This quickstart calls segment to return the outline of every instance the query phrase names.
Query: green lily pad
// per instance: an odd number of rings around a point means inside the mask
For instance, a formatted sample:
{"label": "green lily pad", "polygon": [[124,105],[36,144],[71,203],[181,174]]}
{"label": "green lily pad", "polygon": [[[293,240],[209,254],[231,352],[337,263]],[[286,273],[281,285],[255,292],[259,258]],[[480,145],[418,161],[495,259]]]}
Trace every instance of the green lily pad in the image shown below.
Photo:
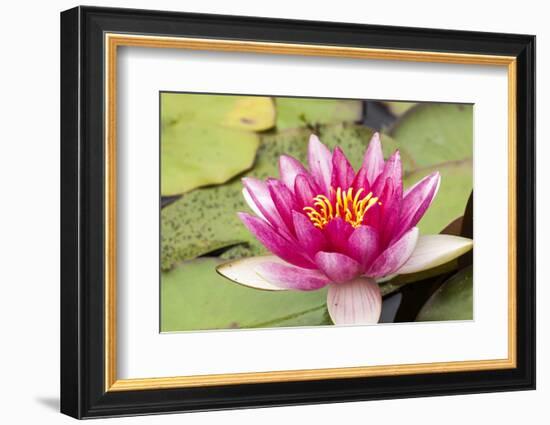
{"label": "green lily pad", "polygon": [[[240,179],[234,179],[223,185],[196,189],[161,210],[161,243],[162,255],[161,268],[167,270],[180,261],[192,259],[230,245],[243,244],[227,250],[221,257],[225,259],[241,258],[265,253],[265,249],[242,224],[236,215],[237,211],[250,211],[242,196],[242,184]],[[270,176],[274,177],[278,176],[278,160],[281,154],[290,154],[305,163],[308,139],[311,131],[307,129],[296,129],[272,134],[263,135],[257,152],[254,167],[243,175],[264,179]],[[340,145],[355,167],[359,166],[373,131],[367,127],[352,125],[321,126],[319,134],[324,143],[333,148]],[[396,148],[396,144],[389,137],[381,135],[387,155]]]}
{"label": "green lily pad", "polygon": [[446,281],[430,298],[422,308],[415,321],[437,321],[460,320],[473,320],[473,268],[470,266],[463,269]]}
{"label": "green lily pad", "polygon": [[330,324],[326,310],[326,289],[306,292],[283,291],[276,293],[249,288],[234,283],[217,274],[215,268],[221,261],[211,258],[201,258],[184,263],[161,276],[161,332],[168,332],[198,330],[225,329],[290,326],[312,326]]}
{"label": "green lily pad", "polygon": [[[333,125],[323,126],[319,128],[318,134],[322,142],[333,150],[337,145],[343,150],[351,164],[356,171],[360,168],[370,139],[374,133],[374,130],[364,126],[348,124]],[[380,135],[384,157],[387,158],[397,150],[402,148],[391,137],[385,134]],[[413,164],[406,149],[400,151],[403,165],[403,169],[405,173],[409,172],[412,168]],[[306,163],[306,156],[304,150],[304,156],[299,158],[302,162]],[[308,130],[307,134],[311,133]]]}
{"label": "green lily pad", "polygon": [[232,177],[246,170],[252,165],[260,138],[253,132],[272,128],[275,122],[275,110],[273,100],[267,97],[193,94],[185,93],[161,93],[161,100],[161,174],[161,192],[163,196],[178,195],[202,186],[224,183]]}
{"label": "green lily pad", "polygon": [[438,233],[451,223],[455,219],[463,215],[465,207],[471,192],[473,183],[472,164],[471,158],[458,162],[452,162],[439,164],[432,167],[419,170],[408,174],[404,181],[404,186],[409,187],[427,175],[435,171],[439,171],[441,175],[441,184],[438,192],[432,204],[428,209],[418,225],[419,229],[422,234],[433,234]]}
{"label": "green lily pad", "polygon": [[230,128],[252,131],[259,131],[271,128],[275,123],[275,110],[273,101],[270,97],[251,96],[217,95],[184,93],[161,93],[161,112],[163,127],[181,122],[188,123],[205,123],[209,125],[219,125]]}
{"label": "green lily pad", "polygon": [[390,133],[399,146],[407,150],[414,160],[414,168],[429,167],[449,161],[460,161],[472,157],[473,123],[473,106],[462,104],[434,104],[419,104],[411,109],[395,124]]}
{"label": "green lily pad", "polygon": [[412,165],[404,177],[404,187],[409,187],[425,176],[436,170],[441,173],[441,185],[436,198],[419,224],[420,230],[423,234],[438,233],[453,220],[462,215],[473,185],[473,109],[472,105],[452,104],[434,104],[418,104],[407,111],[395,124],[390,133],[401,150],[406,153]]}
{"label": "green lily pad", "polygon": [[356,122],[361,120],[363,108],[361,101],[357,100],[324,99],[308,98],[283,98],[275,98],[277,114],[276,125],[278,130],[308,126],[314,126],[324,124],[333,124],[347,122]]}
{"label": "green lily pad", "polygon": [[184,193],[201,186],[224,183],[231,178],[252,166],[259,143],[259,138],[257,134],[247,131],[214,125],[204,125],[185,122],[180,122],[163,128],[161,138],[161,193],[166,196]]}

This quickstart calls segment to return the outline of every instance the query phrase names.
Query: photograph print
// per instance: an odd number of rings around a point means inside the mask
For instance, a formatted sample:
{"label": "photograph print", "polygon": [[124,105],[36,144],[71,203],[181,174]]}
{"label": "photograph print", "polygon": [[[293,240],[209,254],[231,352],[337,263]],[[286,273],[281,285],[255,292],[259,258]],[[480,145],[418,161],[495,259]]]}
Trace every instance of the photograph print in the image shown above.
{"label": "photograph print", "polygon": [[160,262],[160,332],[202,331],[325,326],[355,326],[433,321],[473,320],[473,105],[406,101],[313,98],[160,92],[161,221]]}

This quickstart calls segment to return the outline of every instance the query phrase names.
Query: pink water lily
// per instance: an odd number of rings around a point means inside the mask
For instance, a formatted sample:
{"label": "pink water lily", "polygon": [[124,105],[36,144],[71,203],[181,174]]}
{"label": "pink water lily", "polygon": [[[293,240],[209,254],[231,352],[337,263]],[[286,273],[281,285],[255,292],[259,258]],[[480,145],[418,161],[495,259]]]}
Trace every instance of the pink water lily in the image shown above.
{"label": "pink water lily", "polygon": [[279,164],[280,179],[269,178],[265,181],[252,178],[243,178],[243,195],[255,215],[242,212],[238,214],[244,224],[273,255],[269,255],[243,259],[224,264],[217,269],[221,274],[238,283],[261,289],[310,291],[328,286],[327,305],[330,316],[335,324],[361,324],[378,322],[381,313],[382,301],[378,282],[396,274],[413,273],[443,264],[471,249],[473,243],[470,239],[447,235],[420,236],[416,226],[436,196],[440,183],[438,171],[428,175],[406,191],[403,190],[402,169],[399,150],[384,161],[379,134],[375,133],[370,142],[359,171],[355,171],[341,149],[337,146],[332,153],[314,134],[310,137],[308,151],[308,169],[293,157],[282,155]]}

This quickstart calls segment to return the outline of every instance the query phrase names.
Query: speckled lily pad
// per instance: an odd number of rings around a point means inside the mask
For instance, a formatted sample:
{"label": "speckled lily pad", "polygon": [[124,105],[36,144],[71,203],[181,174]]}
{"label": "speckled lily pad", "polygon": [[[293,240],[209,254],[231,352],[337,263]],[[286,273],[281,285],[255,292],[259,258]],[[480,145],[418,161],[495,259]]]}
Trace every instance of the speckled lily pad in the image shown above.
{"label": "speckled lily pad", "polygon": [[351,123],[361,121],[363,110],[362,102],[358,100],[324,99],[312,98],[286,98],[282,97],[275,100],[277,113],[276,126],[278,130],[308,126],[312,126],[342,123]]}

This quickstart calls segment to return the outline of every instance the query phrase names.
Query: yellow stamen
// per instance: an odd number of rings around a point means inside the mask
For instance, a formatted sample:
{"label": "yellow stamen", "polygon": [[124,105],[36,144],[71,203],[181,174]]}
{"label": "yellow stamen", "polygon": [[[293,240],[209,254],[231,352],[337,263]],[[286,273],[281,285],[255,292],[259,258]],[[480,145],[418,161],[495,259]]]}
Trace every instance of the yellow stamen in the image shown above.
{"label": "yellow stamen", "polygon": [[354,194],[354,189],[349,187],[347,191],[338,187],[337,189],[331,188],[331,196],[336,197],[332,203],[327,196],[320,194],[313,198],[313,206],[307,206],[302,208],[315,227],[322,229],[334,218],[341,217],[355,228],[359,227],[363,222],[366,212],[375,204],[381,205],[377,197],[373,197],[372,191],[362,197],[365,189],[361,188]]}

